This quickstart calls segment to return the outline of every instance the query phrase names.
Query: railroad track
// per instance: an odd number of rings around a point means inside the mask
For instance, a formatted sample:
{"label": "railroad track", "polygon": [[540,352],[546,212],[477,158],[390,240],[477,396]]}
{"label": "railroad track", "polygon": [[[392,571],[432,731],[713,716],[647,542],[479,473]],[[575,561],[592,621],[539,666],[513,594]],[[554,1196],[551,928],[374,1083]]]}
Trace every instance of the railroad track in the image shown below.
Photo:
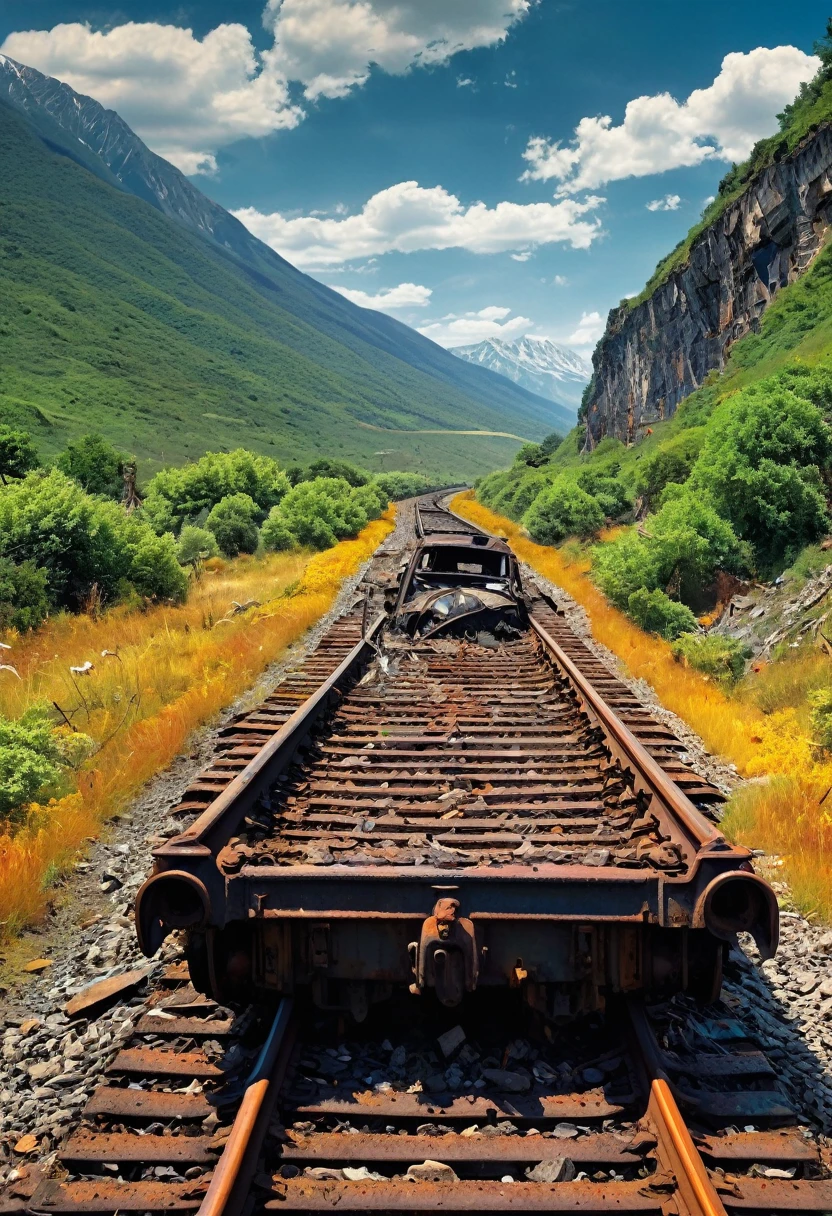
{"label": "railroad track", "polygon": [[[23,1176],[0,1203],[2,1213],[198,1212],[203,1216],[259,1211],[618,1211],[680,1213],[832,1211],[832,1188],[824,1148],[800,1125],[759,1045],[748,1040],[733,1010],[717,1002],[703,1008],[681,994],[648,1007],[636,991],[592,1012],[599,956],[613,942],[623,958],[635,937],[569,937],[586,955],[585,1013],[567,1026],[574,986],[553,1009],[529,957],[516,959],[508,990],[497,987],[482,955],[480,983],[456,1008],[400,993],[390,1002],[390,982],[348,979],[363,946],[350,943],[347,909],[324,918],[314,901],[330,896],[333,876],[354,904],[371,891],[396,949],[375,974],[391,976],[413,930],[415,892],[426,879],[438,893],[475,889],[480,925],[488,922],[493,870],[501,875],[500,898],[546,903],[565,865],[600,877],[616,867],[618,886],[647,891],[683,877],[691,839],[725,852],[711,824],[722,796],[682,761],[682,745],[595,656],[537,587],[526,588],[531,629],[499,640],[455,638],[393,643],[376,608],[396,576],[403,554],[386,546],[372,565],[356,603],[262,705],[223,730],[215,761],[174,808],[184,825],[180,837],[156,850],[162,879],[185,873],[167,914],[194,925],[193,882],[181,867],[209,856],[229,887],[238,880],[260,894],[227,941],[217,929],[189,937],[188,963],[169,967],[153,986],[132,1038],[115,1057],[47,1177]],[[270,905],[291,913],[304,938],[310,982],[292,998],[268,995],[298,985],[286,959],[292,928],[267,916]],[[418,504],[417,530],[462,536],[465,526],[432,496]],[[139,908],[140,933],[151,953],[169,928]],[[650,813],[668,800],[693,836],[675,835],[664,812]],[[720,970],[704,966],[700,994],[717,996]],[[253,954],[240,935],[254,919],[262,934]],[[602,910],[613,903],[612,885],[595,881]],[[326,979],[346,959],[348,978]]]}
{"label": "railroad track", "polygon": [[443,503],[450,492],[445,490],[425,497],[416,501],[414,508],[416,533],[418,537],[422,538],[431,534],[486,535],[485,531],[449,510]]}

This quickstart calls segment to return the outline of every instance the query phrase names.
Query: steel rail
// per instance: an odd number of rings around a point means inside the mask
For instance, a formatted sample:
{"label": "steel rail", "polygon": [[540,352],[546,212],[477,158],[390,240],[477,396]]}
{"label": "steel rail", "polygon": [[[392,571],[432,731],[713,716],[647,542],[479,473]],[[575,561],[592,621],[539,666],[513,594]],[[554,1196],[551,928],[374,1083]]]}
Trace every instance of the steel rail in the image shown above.
{"label": "steel rail", "polygon": [[246,1164],[252,1169],[260,1149],[265,1128],[261,1126],[257,1135],[259,1118],[276,1078],[275,1074],[293,1011],[293,1000],[285,997],[280,1003],[270,1031],[256,1062],[234,1121],[230,1135],[212,1175],[210,1183],[196,1216],[224,1216],[230,1209],[230,1201]]}

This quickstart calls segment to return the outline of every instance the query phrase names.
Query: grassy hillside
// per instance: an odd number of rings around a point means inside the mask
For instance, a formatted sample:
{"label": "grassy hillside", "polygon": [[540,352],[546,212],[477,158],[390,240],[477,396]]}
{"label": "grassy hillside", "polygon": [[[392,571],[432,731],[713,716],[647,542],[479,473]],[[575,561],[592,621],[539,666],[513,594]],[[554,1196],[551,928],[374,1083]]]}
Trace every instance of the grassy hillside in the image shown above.
{"label": "grassy hillside", "polygon": [[[526,417],[500,410],[356,337],[351,348],[281,306],[276,285],[126,193],[107,184],[70,159],[49,150],[22,116],[0,103],[0,333],[0,421],[30,428],[45,456],[56,452],[73,436],[96,429],[144,460],[143,471],[214,448],[247,446],[294,463],[325,453],[356,460],[370,468],[419,468],[436,478],[475,475],[504,461],[518,445],[504,433],[539,436],[551,428],[532,394]],[[498,432],[481,436],[430,434],[447,429]]]}

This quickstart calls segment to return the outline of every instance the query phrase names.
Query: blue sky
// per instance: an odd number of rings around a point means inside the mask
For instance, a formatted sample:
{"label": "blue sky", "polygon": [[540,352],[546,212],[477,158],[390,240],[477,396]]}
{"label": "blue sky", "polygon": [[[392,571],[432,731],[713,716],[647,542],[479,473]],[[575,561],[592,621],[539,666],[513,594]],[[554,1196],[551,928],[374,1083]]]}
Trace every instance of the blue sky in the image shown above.
{"label": "blue sky", "polygon": [[823,32],[829,5],[812,0],[793,5],[705,0],[581,0],[271,0],[177,4],[129,1],[116,6],[53,0],[5,0],[0,8],[0,49],[117,109],[149,145],[193,175],[193,181],[297,265],[362,302],[381,307],[449,346],[492,336],[546,335],[588,353],[611,306],[641,288],[658,260],[685,234],[730,164],[775,127],[774,115],[813,69],[811,44]]}

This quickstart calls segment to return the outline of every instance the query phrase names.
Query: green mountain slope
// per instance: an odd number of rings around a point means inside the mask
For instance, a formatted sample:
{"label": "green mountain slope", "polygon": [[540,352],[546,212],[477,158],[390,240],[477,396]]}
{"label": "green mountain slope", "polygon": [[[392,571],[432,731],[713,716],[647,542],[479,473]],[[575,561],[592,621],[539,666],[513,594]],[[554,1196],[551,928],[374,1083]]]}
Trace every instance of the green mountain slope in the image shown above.
{"label": "green mountain slope", "polygon": [[[28,426],[47,456],[77,434],[96,429],[146,460],[145,469],[194,456],[210,447],[248,446],[295,462],[328,452],[374,467],[418,467],[433,476],[470,476],[506,460],[518,441],[494,435],[415,434],[419,431],[477,430],[539,437],[553,425],[545,402],[531,395],[489,386],[481,397],[440,379],[427,356],[417,368],[362,335],[360,309],[352,330],[327,297],[331,322],[312,325],[314,289],[294,292],[294,312],[286,307],[288,287],[131,195],[90,172],[10,105],[0,105],[0,421]],[[380,326],[391,346],[396,329],[411,332],[384,317]],[[313,282],[289,267],[298,280]]]}

